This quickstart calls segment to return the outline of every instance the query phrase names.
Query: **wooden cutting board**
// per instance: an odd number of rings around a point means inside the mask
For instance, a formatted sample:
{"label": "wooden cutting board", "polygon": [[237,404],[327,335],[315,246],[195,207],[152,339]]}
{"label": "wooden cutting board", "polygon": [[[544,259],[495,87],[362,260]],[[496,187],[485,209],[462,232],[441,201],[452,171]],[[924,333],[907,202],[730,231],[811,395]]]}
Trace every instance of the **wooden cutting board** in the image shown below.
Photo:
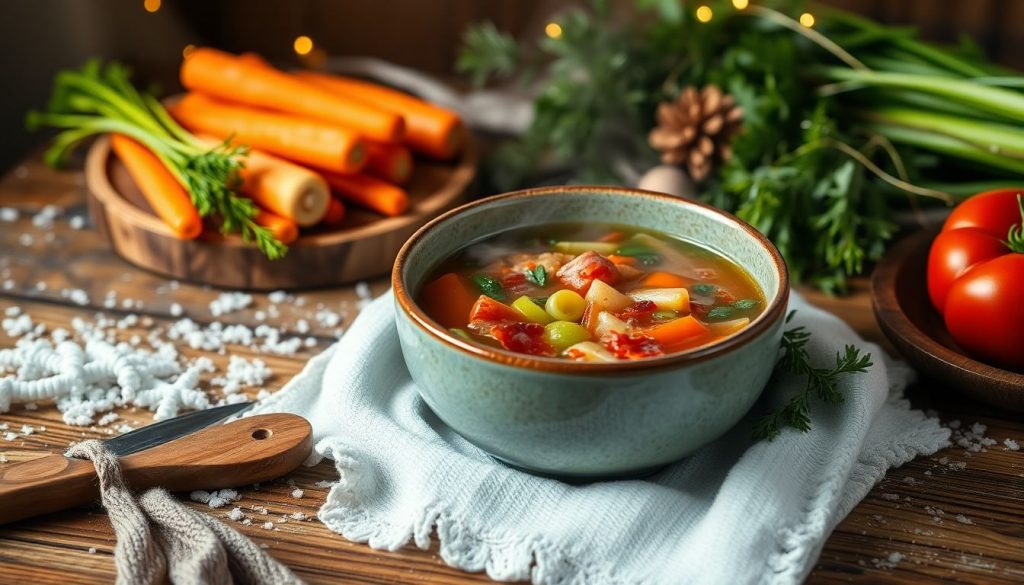
{"label": "wooden cutting board", "polygon": [[409,236],[428,221],[459,203],[475,175],[477,163],[477,147],[470,139],[460,158],[452,164],[417,159],[414,174],[406,187],[410,197],[410,209],[401,217],[389,218],[349,205],[344,223],[335,229],[315,228],[307,231],[290,246],[286,258],[276,261],[267,260],[258,250],[242,241],[240,237],[206,233],[196,240],[180,240],[155,216],[123,165],[112,153],[109,138],[103,137],[93,144],[88,154],[85,171],[90,212],[99,231],[121,258],[139,267],[171,278],[224,288],[254,290],[299,289],[335,286],[389,273],[397,252]]}

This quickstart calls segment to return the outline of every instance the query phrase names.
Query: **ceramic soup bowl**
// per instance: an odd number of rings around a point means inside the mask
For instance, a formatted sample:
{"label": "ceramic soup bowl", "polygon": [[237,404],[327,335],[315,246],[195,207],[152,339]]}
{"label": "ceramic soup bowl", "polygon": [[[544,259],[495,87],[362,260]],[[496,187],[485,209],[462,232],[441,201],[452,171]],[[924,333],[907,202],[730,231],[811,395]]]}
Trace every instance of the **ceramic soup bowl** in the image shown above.
{"label": "ceramic soup bowl", "polygon": [[[761,233],[733,216],[697,202],[643,191],[608,187],[573,186],[544,188],[510,193],[467,204],[437,218],[414,234],[400,251],[392,273],[398,331],[404,358],[424,400],[440,419],[465,438],[498,459],[534,473],[580,479],[639,475],[676,461],[723,434],[743,417],[763,391],[776,361],[789,293],[787,269],[779,252]],[[435,267],[460,248],[510,229],[564,222],[609,222],[650,229],[690,240],[721,253],[743,267],[763,290],[767,308],[744,330],[717,343],[659,357],[615,363],[589,363],[525,355],[475,344],[452,335],[423,312],[413,300]]]}

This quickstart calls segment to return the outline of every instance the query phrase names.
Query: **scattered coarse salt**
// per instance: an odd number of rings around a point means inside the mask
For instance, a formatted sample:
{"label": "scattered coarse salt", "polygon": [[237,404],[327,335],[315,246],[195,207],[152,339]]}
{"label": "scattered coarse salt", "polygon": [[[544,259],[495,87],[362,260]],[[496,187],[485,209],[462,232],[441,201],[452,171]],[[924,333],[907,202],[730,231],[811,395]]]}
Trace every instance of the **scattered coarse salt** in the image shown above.
{"label": "scattered coarse salt", "polygon": [[235,507],[228,513],[227,517],[232,520],[237,522],[244,518],[244,514],[240,508],[241,507]]}
{"label": "scattered coarse salt", "polygon": [[301,521],[306,521],[309,517],[305,514],[301,512],[295,512],[290,515],[291,520]]}
{"label": "scattered coarse salt", "polygon": [[969,518],[963,514],[957,514],[955,518],[957,522],[968,525],[972,525],[975,523]]}
{"label": "scattered coarse salt", "polygon": [[880,495],[884,499],[888,501],[897,501],[901,498],[898,494],[890,493],[884,493]]}
{"label": "scattered coarse salt", "polygon": [[34,242],[34,238],[31,234],[25,233],[21,233],[18,238],[19,243],[23,246],[27,247],[32,246]]}
{"label": "scattered coarse salt", "polygon": [[82,289],[63,289],[61,292],[61,296],[80,306],[88,305],[90,300],[87,292]]}
{"label": "scattered coarse salt", "polygon": [[101,426],[105,426],[119,419],[119,414],[112,412],[108,412],[101,417],[97,420],[96,425]]}
{"label": "scattered coarse salt", "polygon": [[285,302],[288,298],[288,293],[279,289],[278,291],[274,291],[268,294],[268,300],[272,303],[277,304]]}
{"label": "scattered coarse salt", "polygon": [[309,322],[305,319],[299,319],[295,325],[295,330],[297,333],[305,335],[310,332],[310,327]]}
{"label": "scattered coarse salt", "polygon": [[80,215],[76,215],[69,218],[69,224],[71,228],[75,230],[79,230],[83,229],[86,225],[86,218]]}
{"label": "scattered coarse salt", "polygon": [[355,287],[355,292],[358,298],[357,305],[358,309],[363,310],[373,299],[372,292],[368,284],[365,282],[359,281]]}
{"label": "scattered coarse salt", "polygon": [[88,549],[88,553],[91,554],[96,554],[97,552],[97,548],[95,547],[91,547]]}
{"label": "scattered coarse salt", "polygon": [[60,208],[54,205],[46,205],[37,213],[33,216],[32,221],[33,226],[42,229],[47,229],[52,228],[55,218],[60,214],[61,210]]}
{"label": "scattered coarse salt", "polygon": [[13,222],[17,221],[20,217],[20,213],[18,209],[11,207],[0,207],[0,221],[9,222]]}
{"label": "scattered coarse salt", "polygon": [[274,526],[273,522],[269,521],[262,523],[261,527],[266,530],[270,530],[274,528]]}
{"label": "scattered coarse salt", "polygon": [[1018,442],[1011,438],[1006,438],[1003,442],[1006,449],[1012,451],[1017,451],[1021,448]]}
{"label": "scattered coarse salt", "polygon": [[210,492],[203,490],[197,490],[190,493],[190,499],[197,502],[207,504],[211,508],[219,508],[231,502],[236,501],[241,497],[236,490],[229,489],[223,489]]}
{"label": "scattered coarse salt", "polygon": [[268,514],[268,510],[264,506],[254,505],[250,508],[254,511],[262,515],[264,515]]}
{"label": "scattered coarse salt", "polygon": [[248,518],[244,518],[241,522],[242,522],[242,524],[246,526],[250,526],[252,524],[252,520]]}
{"label": "scattered coarse salt", "polygon": [[213,316],[220,316],[242,310],[252,304],[252,295],[240,292],[226,292],[220,294],[216,299],[210,302],[209,307],[210,311]]}
{"label": "scattered coarse salt", "polygon": [[300,499],[304,497],[304,492],[302,489],[296,488],[291,492],[291,496],[296,499]]}
{"label": "scattered coarse salt", "polygon": [[320,480],[315,483],[314,486],[322,489],[331,487],[334,483],[333,481],[329,480]]}
{"label": "scattered coarse salt", "polygon": [[8,463],[9,460],[8,459],[4,454],[0,454],[0,464],[7,463]]}
{"label": "scattered coarse salt", "polygon": [[3,437],[5,441],[14,441],[18,439],[19,435],[13,432],[8,432],[4,433]]}
{"label": "scattered coarse salt", "polygon": [[175,302],[171,304],[169,309],[170,315],[176,318],[181,316],[184,312],[183,308],[180,304]]}
{"label": "scattered coarse salt", "polygon": [[20,433],[23,436],[29,436],[35,434],[36,430],[33,426],[26,424],[21,426]]}
{"label": "scattered coarse salt", "polygon": [[27,411],[34,411],[38,410],[38,405],[34,402],[28,402],[23,405],[23,408]]}
{"label": "scattered coarse salt", "polygon": [[319,309],[315,315],[315,319],[320,326],[327,328],[337,327],[341,323],[343,316],[336,312],[326,309]]}

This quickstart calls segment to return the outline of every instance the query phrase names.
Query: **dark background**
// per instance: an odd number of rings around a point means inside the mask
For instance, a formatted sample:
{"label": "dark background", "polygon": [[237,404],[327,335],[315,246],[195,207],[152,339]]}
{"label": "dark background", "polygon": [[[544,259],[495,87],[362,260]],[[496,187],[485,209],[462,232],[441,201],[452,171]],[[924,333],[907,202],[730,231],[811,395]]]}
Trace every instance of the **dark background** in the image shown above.
{"label": "dark background", "polygon": [[[568,0],[237,0],[163,0],[156,13],[147,12],[141,0],[0,0],[0,170],[5,170],[46,137],[28,134],[23,127],[24,111],[44,105],[54,71],[79,65],[90,56],[120,59],[135,66],[140,80],[156,81],[169,90],[176,88],[175,76],[184,46],[208,44],[233,51],[256,51],[282,64],[297,59],[291,47],[296,36],[304,34],[313,38],[320,55],[371,55],[454,79],[453,65],[460,36],[467,23],[488,19],[517,36],[540,35],[551,14],[575,2]],[[993,59],[1024,70],[1024,0],[830,0],[826,3],[853,10],[888,23],[913,24],[930,40],[955,43],[963,34],[972,37]],[[618,5],[627,6],[632,0],[612,0]]]}

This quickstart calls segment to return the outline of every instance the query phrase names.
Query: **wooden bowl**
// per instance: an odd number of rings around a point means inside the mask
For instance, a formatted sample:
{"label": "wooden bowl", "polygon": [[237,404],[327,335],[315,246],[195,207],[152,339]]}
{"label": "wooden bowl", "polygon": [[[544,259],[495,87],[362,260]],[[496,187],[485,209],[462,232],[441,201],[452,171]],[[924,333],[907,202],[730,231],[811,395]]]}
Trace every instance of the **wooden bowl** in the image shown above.
{"label": "wooden bowl", "polygon": [[291,246],[285,259],[270,262],[254,247],[243,242],[240,237],[206,233],[196,240],[178,240],[166,225],[156,217],[122,164],[112,153],[109,138],[103,137],[93,144],[88,154],[85,171],[90,211],[96,225],[118,255],[136,266],[176,279],[234,289],[265,290],[327,287],[383,275],[389,272],[397,252],[409,236],[428,221],[458,204],[475,175],[478,154],[471,140],[460,159],[453,164],[419,160],[412,179],[406,187],[410,197],[410,210],[400,217],[386,218],[354,206],[348,206],[345,220],[339,228],[306,230]]}
{"label": "wooden bowl", "polygon": [[945,327],[942,317],[933,307],[927,294],[926,271],[928,252],[937,230],[924,230],[901,241],[890,250],[875,269],[872,280],[872,298],[875,315],[881,329],[892,343],[914,367],[931,379],[971,397],[1001,407],[1024,412],[1024,374],[1008,371],[974,360],[957,347]]}

